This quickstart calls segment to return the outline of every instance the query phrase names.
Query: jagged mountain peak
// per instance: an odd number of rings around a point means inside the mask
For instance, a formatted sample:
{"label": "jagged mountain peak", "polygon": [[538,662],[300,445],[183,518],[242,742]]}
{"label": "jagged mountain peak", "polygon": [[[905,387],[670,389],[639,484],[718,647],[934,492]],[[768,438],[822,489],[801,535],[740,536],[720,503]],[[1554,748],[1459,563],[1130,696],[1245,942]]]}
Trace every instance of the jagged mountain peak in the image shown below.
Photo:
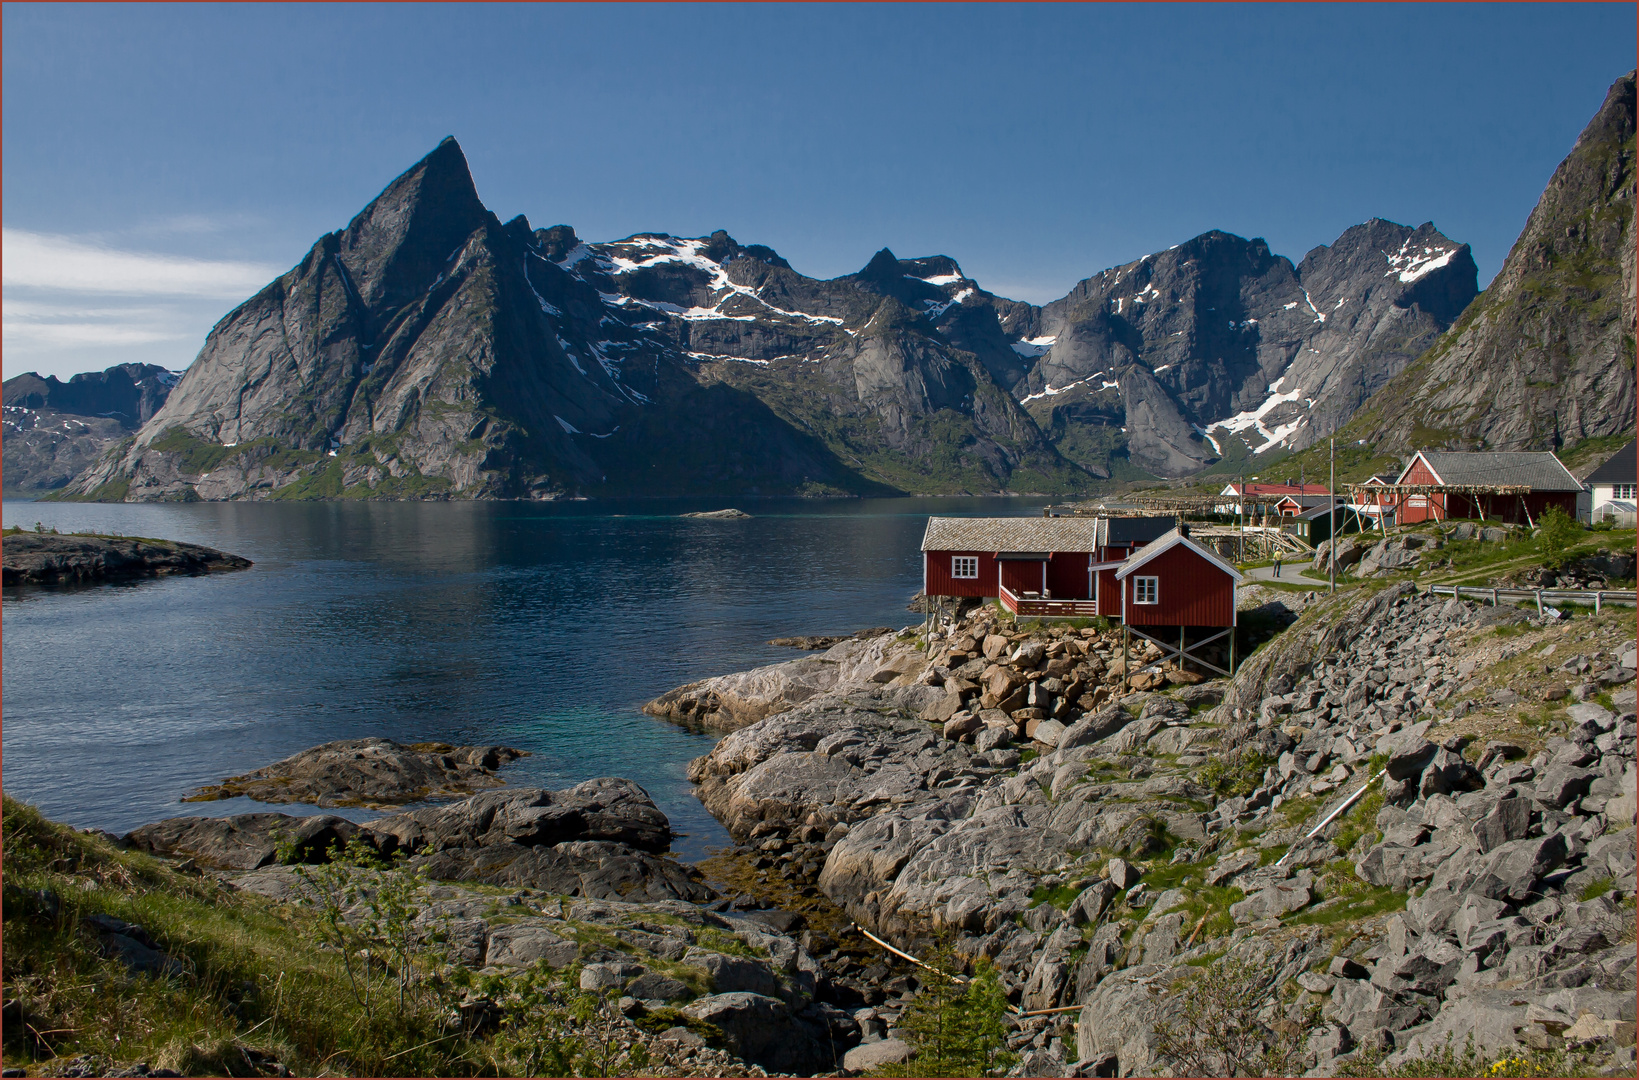
{"label": "jagged mountain peak", "polygon": [[366,307],[377,310],[397,308],[425,289],[473,232],[494,218],[480,201],[463,152],[453,137],[447,137],[430,153],[391,182],[340,234],[337,254],[350,275],[352,287]]}
{"label": "jagged mountain peak", "polygon": [[[1633,431],[1635,407],[1635,248],[1633,232],[1636,150],[1635,75],[1617,78],[1601,106],[1553,174],[1491,285],[1429,349],[1381,390],[1349,425],[1348,434],[1394,454],[1429,448],[1523,450],[1564,449],[1589,438],[1616,436]],[[1407,287],[1427,291],[1419,279]]]}

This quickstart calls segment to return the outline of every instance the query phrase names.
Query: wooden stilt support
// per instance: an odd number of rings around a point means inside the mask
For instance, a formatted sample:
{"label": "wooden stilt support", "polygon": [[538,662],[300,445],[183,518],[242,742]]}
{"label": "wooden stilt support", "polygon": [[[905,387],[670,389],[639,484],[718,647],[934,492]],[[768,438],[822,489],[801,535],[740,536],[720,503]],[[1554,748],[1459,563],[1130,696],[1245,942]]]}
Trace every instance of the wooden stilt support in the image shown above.
{"label": "wooden stilt support", "polygon": [[1130,628],[1124,619],[1123,626],[1122,656],[1123,660],[1123,693],[1130,691],[1131,687],[1132,674],[1130,670],[1129,645],[1130,637]]}

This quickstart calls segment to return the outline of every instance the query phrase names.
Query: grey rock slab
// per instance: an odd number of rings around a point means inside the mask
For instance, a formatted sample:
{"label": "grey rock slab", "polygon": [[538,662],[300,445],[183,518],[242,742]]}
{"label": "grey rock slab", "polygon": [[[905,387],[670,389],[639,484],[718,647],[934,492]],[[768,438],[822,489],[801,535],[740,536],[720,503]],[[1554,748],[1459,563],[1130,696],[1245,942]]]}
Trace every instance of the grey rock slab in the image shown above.
{"label": "grey rock slab", "polygon": [[695,947],[690,947],[680,963],[703,969],[710,976],[714,990],[719,994],[738,992],[777,996],[780,990],[779,981],[767,964],[747,958],[737,957]]}
{"label": "grey rock slab", "polygon": [[1230,914],[1238,924],[1279,917],[1307,906],[1312,901],[1312,893],[1307,882],[1295,880],[1274,883],[1230,907]]}
{"label": "grey rock slab", "polygon": [[912,1052],[910,1045],[901,1039],[882,1039],[874,1042],[863,1043],[847,1051],[843,1057],[842,1068],[853,1073],[871,1072],[885,1065],[902,1063],[908,1060]]}
{"label": "grey rock slab", "polygon": [[253,813],[220,818],[192,817],[171,818],[135,829],[122,839],[127,846],[156,855],[193,858],[200,865],[216,869],[253,870],[276,863],[276,846],[282,839],[295,842],[300,857],[307,861],[324,861],[328,848],[345,846],[348,838],[358,833],[358,825],[331,815],[299,817],[275,813]]}
{"label": "grey rock slab", "polygon": [[325,807],[356,806],[380,808],[427,799],[453,797],[504,784],[494,773],[497,767],[523,756],[526,752],[503,746],[457,746],[437,742],[407,745],[383,737],[331,741],[237,777],[198,789],[185,801],[208,801],[240,796],[271,803],[310,803]]}
{"label": "grey rock slab", "polygon": [[579,944],[558,933],[565,928],[559,920],[525,919],[513,923],[492,927],[485,962],[496,966],[526,968],[542,961],[551,968],[561,968],[572,964],[579,956]]}

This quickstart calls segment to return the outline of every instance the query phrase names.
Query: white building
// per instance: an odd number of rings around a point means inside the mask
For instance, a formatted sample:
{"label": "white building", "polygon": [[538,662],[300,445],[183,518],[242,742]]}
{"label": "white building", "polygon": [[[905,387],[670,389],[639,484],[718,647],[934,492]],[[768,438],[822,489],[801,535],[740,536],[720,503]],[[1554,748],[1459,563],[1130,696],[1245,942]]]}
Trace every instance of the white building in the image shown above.
{"label": "white building", "polygon": [[1586,478],[1585,483],[1591,490],[1591,521],[1610,519],[1620,526],[1633,527],[1639,517],[1639,475],[1639,439],[1629,443]]}

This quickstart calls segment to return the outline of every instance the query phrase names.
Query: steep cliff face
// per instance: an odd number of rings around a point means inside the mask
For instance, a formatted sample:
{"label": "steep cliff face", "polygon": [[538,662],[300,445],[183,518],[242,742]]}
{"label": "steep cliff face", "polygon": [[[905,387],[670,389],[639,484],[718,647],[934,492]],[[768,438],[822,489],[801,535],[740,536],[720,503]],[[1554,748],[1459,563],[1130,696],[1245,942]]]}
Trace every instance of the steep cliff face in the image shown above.
{"label": "steep cliff face", "polygon": [[1077,490],[1090,478],[1058,455],[977,358],[939,337],[929,315],[953,304],[948,290],[914,276],[951,277],[927,261],[903,264],[885,251],[861,274],[826,282],[805,278],[767,247],[740,245],[724,232],[696,240],[647,233],[609,244],[584,244],[567,225],[534,231],[522,216],[504,225],[480,203],[458,145],[449,139],[393,183],[343,231],[322,237],[301,263],[218,323],[183,381],[123,455],[102,462],[73,486],[84,497],[138,500],[321,497],[554,497],[567,494],[994,492]]}
{"label": "steep cliff face", "polygon": [[1478,300],[1471,252],[1433,227],[1369,220],[1293,264],[1264,243],[1216,231],[1081,281],[1065,298],[1040,307],[994,296],[943,255],[904,260],[883,249],[858,273],[826,281],[804,276],[768,247],[741,244],[722,231],[699,239],[647,233],[608,243],[585,243],[567,224],[536,230],[521,216],[504,224],[481,203],[458,145],[447,139],[341,230],[320,239],[302,262],[223,319],[179,384],[128,445],[68,485],[70,496],[127,499],[396,497],[527,498],[613,494],[1078,493],[1102,478],[1171,477],[1308,446],[1349,422],[1349,433],[1401,450],[1424,444],[1558,445],[1633,428],[1633,80],[1622,80],[1556,176],[1492,289]]}
{"label": "steep cliff face", "polygon": [[1603,105],[1553,175],[1494,282],[1433,347],[1371,399],[1348,433],[1394,453],[1432,447],[1531,450],[1567,448],[1587,439],[1635,430],[1635,77],[1631,73],[1613,84]]}
{"label": "steep cliff face", "polygon": [[4,488],[11,495],[37,495],[63,488],[144,423],[161,407],[179,375],[155,365],[122,364],[97,372],[77,374],[66,382],[29,372],[4,381],[3,394]]}
{"label": "steep cliff face", "polygon": [[1297,268],[1263,243],[1215,231],[1080,282],[1068,296],[1043,308],[1017,350],[1042,354],[1015,391],[1066,456],[1102,474],[1123,464],[1163,476],[1184,475],[1222,458],[1302,447],[1338,428],[1362,401],[1405,366],[1449,324],[1476,293],[1476,268],[1469,250],[1425,224],[1415,229],[1376,219],[1347,230],[1332,246],[1315,248]]}

